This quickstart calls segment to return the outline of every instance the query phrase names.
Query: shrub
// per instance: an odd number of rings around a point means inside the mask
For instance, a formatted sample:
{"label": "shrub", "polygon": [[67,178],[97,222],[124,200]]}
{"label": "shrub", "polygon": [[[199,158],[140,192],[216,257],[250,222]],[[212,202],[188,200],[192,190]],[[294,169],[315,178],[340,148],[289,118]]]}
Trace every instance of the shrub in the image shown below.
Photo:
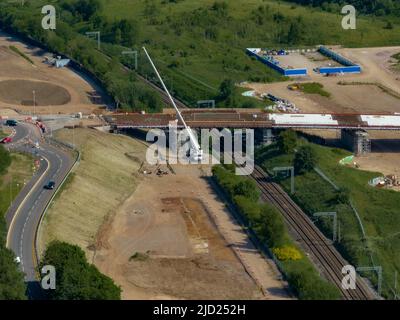
{"label": "shrub", "polygon": [[278,147],[281,152],[287,154],[293,153],[297,145],[297,135],[294,131],[290,130],[284,130],[286,131],[281,132],[278,138]]}
{"label": "shrub", "polygon": [[283,246],[285,247],[281,247],[275,248],[274,247],[273,252],[277,258],[281,261],[286,261],[290,260],[294,261],[299,260],[303,257],[302,256],[299,250],[292,246]]}
{"label": "shrub", "polygon": [[294,165],[296,172],[301,173],[303,173],[311,170],[315,167],[316,163],[316,156],[315,152],[312,148],[311,146],[307,145],[299,148],[298,152],[295,155],[294,161]]}

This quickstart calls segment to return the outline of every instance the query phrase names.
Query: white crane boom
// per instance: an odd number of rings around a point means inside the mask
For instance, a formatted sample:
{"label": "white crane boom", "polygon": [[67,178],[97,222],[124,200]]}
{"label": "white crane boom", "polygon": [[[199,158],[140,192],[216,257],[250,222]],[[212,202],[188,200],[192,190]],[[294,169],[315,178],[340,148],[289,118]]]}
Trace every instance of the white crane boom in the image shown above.
{"label": "white crane boom", "polygon": [[202,156],[202,151],[200,146],[190,127],[188,127],[181,113],[176,105],[174,100],[168,90],[166,86],[152,60],[145,47],[143,47],[143,49],[153,68],[164,90],[167,94],[171,102],[177,113],[179,119],[183,124],[188,133],[192,147],[192,148],[195,153],[194,158],[197,160],[201,160]]}

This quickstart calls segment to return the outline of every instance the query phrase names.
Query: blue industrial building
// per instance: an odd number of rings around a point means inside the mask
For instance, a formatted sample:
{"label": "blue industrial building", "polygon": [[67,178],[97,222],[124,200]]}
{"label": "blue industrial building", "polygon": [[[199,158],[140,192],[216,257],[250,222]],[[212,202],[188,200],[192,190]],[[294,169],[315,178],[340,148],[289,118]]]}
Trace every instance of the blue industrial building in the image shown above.
{"label": "blue industrial building", "polygon": [[317,69],[318,72],[322,74],[326,74],[349,73],[361,73],[362,69],[361,66],[356,64],[342,56],[327,48],[323,46],[319,46],[318,50],[321,54],[341,64],[343,66],[337,67],[321,67]]}
{"label": "blue industrial building", "polygon": [[285,76],[306,76],[307,74],[307,68],[301,68],[287,69],[280,66],[279,65],[279,61],[278,61],[271,56],[262,56],[258,53],[262,50],[261,49],[249,48],[247,48],[247,52],[250,56],[254,56],[255,57],[260,61],[281,74]]}

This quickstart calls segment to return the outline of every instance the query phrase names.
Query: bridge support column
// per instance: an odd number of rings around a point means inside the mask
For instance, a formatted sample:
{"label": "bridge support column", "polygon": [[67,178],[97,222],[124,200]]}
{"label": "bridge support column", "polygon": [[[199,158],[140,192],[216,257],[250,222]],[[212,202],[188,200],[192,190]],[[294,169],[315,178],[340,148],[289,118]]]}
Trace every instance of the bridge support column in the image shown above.
{"label": "bridge support column", "polygon": [[255,139],[257,143],[257,144],[266,145],[271,145],[275,140],[275,134],[272,128],[258,128],[256,129],[255,130]]}
{"label": "bridge support column", "polygon": [[355,153],[355,155],[360,156],[369,154],[371,151],[371,142],[369,136],[367,132],[362,130],[341,129],[341,140],[343,145]]}

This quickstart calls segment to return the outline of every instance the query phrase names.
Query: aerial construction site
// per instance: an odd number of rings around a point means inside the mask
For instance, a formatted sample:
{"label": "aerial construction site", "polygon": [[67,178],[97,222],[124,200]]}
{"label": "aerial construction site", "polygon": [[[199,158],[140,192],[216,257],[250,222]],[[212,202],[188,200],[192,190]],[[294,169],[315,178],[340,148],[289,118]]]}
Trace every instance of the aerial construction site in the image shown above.
{"label": "aerial construction site", "polygon": [[[9,276],[0,279],[0,300],[79,300],[226,301],[255,300],[262,305],[269,300],[397,300],[399,296],[400,246],[400,192],[400,43],[397,36],[400,22],[387,7],[385,15],[350,0],[359,12],[357,29],[343,28],[340,0],[323,5],[306,1],[226,1],[206,1],[201,5],[192,0],[172,2],[148,1],[135,2],[137,13],[127,16],[135,1],[70,0],[44,7],[40,0],[19,4],[1,1],[0,24],[0,205],[1,223],[0,262]],[[178,309],[155,309],[153,314],[178,315]],[[316,24],[321,26],[318,34],[314,32]]]}

